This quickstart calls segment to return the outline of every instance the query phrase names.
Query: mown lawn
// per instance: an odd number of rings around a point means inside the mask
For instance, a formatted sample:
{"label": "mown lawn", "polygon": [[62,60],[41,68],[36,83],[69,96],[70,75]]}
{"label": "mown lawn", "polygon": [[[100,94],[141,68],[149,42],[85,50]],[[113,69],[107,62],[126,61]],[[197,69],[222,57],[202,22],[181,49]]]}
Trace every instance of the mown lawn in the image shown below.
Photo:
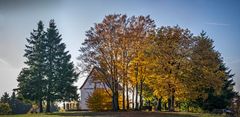
{"label": "mown lawn", "polygon": [[0,115],[2,117],[94,117],[92,116],[97,117],[224,117],[224,115],[220,115],[206,114],[195,113],[179,112],[62,112],[64,113],[57,112],[59,113],[43,114],[32,114],[14,115]]}

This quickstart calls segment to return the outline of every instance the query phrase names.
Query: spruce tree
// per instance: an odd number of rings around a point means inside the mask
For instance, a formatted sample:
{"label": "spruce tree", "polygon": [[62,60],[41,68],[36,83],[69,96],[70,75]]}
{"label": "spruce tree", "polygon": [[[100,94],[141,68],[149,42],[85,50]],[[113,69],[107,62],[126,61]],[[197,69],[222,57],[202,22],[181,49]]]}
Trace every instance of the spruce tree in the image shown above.
{"label": "spruce tree", "polygon": [[[231,99],[234,97],[235,93],[233,90],[233,86],[235,85],[232,78],[234,76],[231,72],[225,65],[221,57],[220,53],[215,50],[214,51],[213,41],[208,36],[207,37],[205,32],[202,32],[200,35],[195,37],[195,45],[193,48],[192,61],[194,65],[192,74],[193,72],[195,79],[201,81],[201,84],[198,84],[199,86],[207,84],[205,79],[211,79],[207,81],[209,81],[209,85],[204,87],[203,89],[201,88],[202,89],[197,88],[198,92],[202,93],[206,97],[204,98],[199,98],[192,102],[194,102],[195,103],[204,110],[213,111],[213,109],[223,109],[229,106],[231,102]],[[214,86],[214,84],[218,84]]]}
{"label": "spruce tree", "polygon": [[5,91],[0,100],[0,103],[9,103],[10,99],[9,94],[6,92]]}
{"label": "spruce tree", "polygon": [[17,81],[19,82],[18,86],[19,88],[19,92],[25,99],[29,99],[33,101],[38,101],[40,110],[42,113],[42,101],[47,101],[47,105],[46,112],[50,112],[50,103],[56,101],[68,101],[72,99],[77,99],[77,87],[72,84],[77,80],[78,74],[74,71],[74,67],[73,62],[70,61],[71,57],[68,51],[65,51],[66,45],[61,42],[62,39],[54,22],[54,20],[50,20],[49,27],[45,33],[44,28],[42,21],[38,22],[38,29],[32,31],[30,38],[27,39],[28,44],[26,46],[24,57],[28,58],[25,63],[28,67],[23,68],[18,77]]}
{"label": "spruce tree", "polygon": [[235,82],[234,84],[233,78],[234,74],[231,73],[231,70],[230,70],[226,67],[224,63],[221,63],[219,70],[223,71],[225,75],[222,78],[223,83],[220,94],[216,95],[215,92],[217,91],[213,90],[210,90],[208,93],[208,97],[204,102],[202,106],[203,109],[206,110],[212,111],[214,109],[223,109],[230,108],[231,102],[234,97],[234,96],[238,93],[234,92],[234,88]]}
{"label": "spruce tree", "polygon": [[196,88],[203,93],[202,95],[206,94],[205,92],[207,91],[200,89],[198,88],[200,87],[204,87],[209,89],[212,88],[219,91],[222,85],[221,77],[222,77],[224,73],[223,72],[219,70],[221,62],[221,56],[219,52],[215,50],[213,44],[213,40],[208,37],[205,32],[202,32],[200,35],[195,37],[195,44],[192,50],[191,60],[192,62],[192,77],[193,75],[192,81],[202,81],[194,88]]}
{"label": "spruce tree", "polygon": [[74,71],[74,66],[72,62],[70,62],[71,57],[68,51],[65,51],[66,47],[66,45],[60,41],[62,41],[61,35],[59,33],[55,23],[54,20],[50,20],[49,24],[49,28],[47,30],[47,38],[46,55],[47,53],[46,60],[46,65],[45,70],[46,68],[47,86],[47,91],[46,95],[47,105],[46,112],[50,112],[50,103],[56,101],[54,100],[66,101],[64,100],[76,99],[77,97],[77,87],[72,85],[77,79],[78,74]]}
{"label": "spruce tree", "polygon": [[42,102],[44,97],[45,88],[46,88],[44,77],[44,72],[45,46],[45,35],[44,26],[42,22],[43,21],[39,21],[37,30],[33,30],[33,32],[29,34],[31,35],[29,39],[28,37],[27,40],[28,44],[24,46],[26,46],[24,57],[28,58],[26,59],[28,60],[24,63],[28,66],[27,68],[23,68],[17,80],[18,80],[19,84],[18,84],[20,91],[24,98],[29,99],[34,101],[38,101],[40,112],[43,112],[42,106]]}

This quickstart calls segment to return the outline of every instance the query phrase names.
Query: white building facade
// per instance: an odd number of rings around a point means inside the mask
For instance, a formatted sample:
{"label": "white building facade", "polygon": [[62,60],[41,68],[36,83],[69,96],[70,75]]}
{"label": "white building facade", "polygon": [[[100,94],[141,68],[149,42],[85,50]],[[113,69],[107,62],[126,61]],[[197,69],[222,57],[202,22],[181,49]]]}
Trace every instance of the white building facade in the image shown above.
{"label": "white building facade", "polygon": [[89,110],[89,109],[87,105],[87,100],[88,98],[93,92],[96,88],[105,88],[104,84],[95,79],[93,74],[96,72],[98,72],[94,67],[88,76],[83,84],[80,88],[80,93],[81,93],[80,97],[80,101],[79,105],[81,110]]}
{"label": "white building facade", "polygon": [[[100,88],[109,88],[106,85],[95,78],[96,75],[93,74],[98,73],[100,72],[95,68],[94,67],[88,76],[83,84],[80,88],[80,96],[79,109],[84,110],[89,110],[88,106],[87,105],[87,101],[88,97],[92,94],[95,89]],[[133,104],[135,100],[133,100],[132,97],[133,99],[132,94],[132,92],[130,92],[128,93],[129,97],[130,107],[132,107],[132,103]],[[140,101],[138,95],[138,102]],[[120,83],[119,86],[120,87],[121,87]],[[126,94],[125,95],[126,97]],[[134,98],[135,99],[135,96]]]}

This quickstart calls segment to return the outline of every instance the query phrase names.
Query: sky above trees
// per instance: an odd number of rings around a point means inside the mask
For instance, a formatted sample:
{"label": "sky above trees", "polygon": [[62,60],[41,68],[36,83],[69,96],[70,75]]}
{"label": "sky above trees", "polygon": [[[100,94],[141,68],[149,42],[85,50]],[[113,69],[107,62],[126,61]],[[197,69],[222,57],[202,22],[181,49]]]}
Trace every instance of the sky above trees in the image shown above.
{"label": "sky above trees", "polygon": [[[48,1],[46,0],[33,2],[29,0],[22,1],[14,0],[0,0],[0,95],[2,95],[4,91],[10,92],[12,89],[17,87],[17,77],[21,69],[24,65],[25,58],[23,57],[25,45],[27,43],[25,38],[29,37],[31,30],[37,27],[36,23],[40,20],[42,20],[46,27],[50,19],[54,19],[62,36],[63,40],[66,43],[67,51],[68,49],[76,66],[78,62],[76,58],[79,56],[79,48],[86,37],[85,32],[96,23],[101,22],[106,15],[116,13],[127,14],[128,16],[137,15],[150,15],[152,19],[154,19],[157,27],[170,25],[168,26],[178,25],[184,28],[189,28],[195,35],[199,34],[202,30],[206,31],[207,33],[214,41],[215,48],[221,53],[227,66],[235,73],[236,89],[240,91],[240,49],[238,45],[240,42],[240,2],[236,0],[229,1],[227,0],[184,0],[180,1],[176,0],[166,0],[152,1],[134,0],[130,1],[126,0],[117,1],[103,0],[79,1],[75,0],[58,0]],[[86,79],[84,78],[80,78],[78,84],[79,85]]]}

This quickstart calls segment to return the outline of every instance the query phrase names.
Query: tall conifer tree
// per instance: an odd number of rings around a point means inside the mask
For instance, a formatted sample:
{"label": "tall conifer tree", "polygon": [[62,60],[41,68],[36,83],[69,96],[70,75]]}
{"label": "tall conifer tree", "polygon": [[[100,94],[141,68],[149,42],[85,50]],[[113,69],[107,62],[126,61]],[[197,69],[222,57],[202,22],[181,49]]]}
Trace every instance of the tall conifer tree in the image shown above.
{"label": "tall conifer tree", "polygon": [[71,57],[68,51],[65,51],[66,47],[66,45],[60,41],[62,41],[61,35],[59,33],[55,23],[54,20],[50,20],[49,24],[49,28],[47,30],[47,38],[46,55],[47,53],[46,60],[46,68],[45,66],[47,81],[47,91],[46,95],[47,105],[46,112],[50,112],[50,103],[56,100],[64,100],[62,101],[73,99],[77,99],[77,87],[72,85],[77,79],[78,74],[74,71],[74,67],[73,62],[70,62]]}
{"label": "tall conifer tree", "polygon": [[[195,101],[202,109],[206,110],[211,111],[214,109],[222,109],[226,108],[230,105],[231,101],[235,94],[234,90],[233,92],[233,87],[235,84],[233,81],[233,76],[235,75],[230,72],[232,71],[228,69],[223,62],[220,53],[215,50],[214,49],[213,42],[208,36],[207,37],[205,32],[202,32],[200,35],[195,37],[195,44],[196,44],[193,50],[192,59],[194,66],[193,70],[194,76],[196,79],[201,81],[202,82],[197,85],[196,89],[200,89],[200,92],[205,94],[205,99],[201,98],[197,99],[197,101]],[[202,89],[198,88],[200,87],[207,84],[206,80],[210,84]]]}
{"label": "tall conifer tree", "polygon": [[72,84],[77,80],[78,74],[74,71],[74,67],[73,62],[70,61],[71,57],[68,51],[65,51],[66,45],[61,42],[62,39],[54,22],[54,20],[50,20],[49,27],[45,33],[43,25],[41,21],[38,23],[38,29],[33,31],[29,39],[27,39],[28,44],[26,46],[24,57],[28,60],[24,63],[28,66],[22,69],[17,79],[19,83],[18,85],[20,94],[23,95],[24,98],[39,102],[40,112],[42,112],[42,101],[47,101],[47,105],[46,112],[50,112],[50,103],[56,101],[68,101],[72,99],[77,99],[77,87]]}
{"label": "tall conifer tree", "polygon": [[37,30],[33,30],[33,32],[29,34],[31,35],[30,38],[27,38],[28,45],[27,43],[24,56],[25,58],[26,56],[27,60],[25,63],[28,67],[29,68],[24,68],[19,75],[18,79],[20,92],[21,92],[24,97],[24,98],[36,101],[38,101],[40,109],[40,112],[42,112],[42,101],[44,97],[45,85],[44,75],[44,71],[45,47],[45,35],[44,26],[42,22],[43,21],[39,21]]}

